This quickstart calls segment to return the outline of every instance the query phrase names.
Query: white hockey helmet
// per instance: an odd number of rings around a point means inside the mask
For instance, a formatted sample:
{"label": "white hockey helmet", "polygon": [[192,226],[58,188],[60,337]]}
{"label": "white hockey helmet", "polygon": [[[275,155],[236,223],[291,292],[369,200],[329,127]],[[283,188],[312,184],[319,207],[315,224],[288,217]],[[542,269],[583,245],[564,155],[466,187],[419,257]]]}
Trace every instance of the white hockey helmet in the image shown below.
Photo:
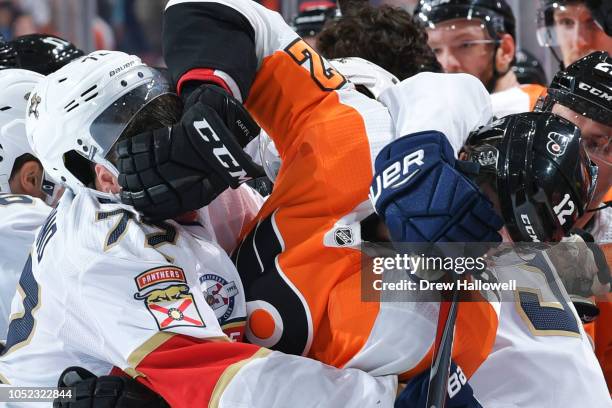
{"label": "white hockey helmet", "polygon": [[26,110],[29,93],[44,76],[31,71],[20,69],[6,69],[0,71],[0,115],[0,193],[10,193],[9,179],[14,167],[15,160],[26,153],[34,154],[29,144],[26,136],[25,123]]}
{"label": "white hockey helmet", "polygon": [[329,62],[343,75],[359,89],[361,86],[361,91],[366,90],[373,98],[377,99],[384,90],[391,86],[400,82],[395,76],[383,68],[371,62],[361,58],[355,57],[349,57],[345,58],[333,59]]}
{"label": "white hockey helmet", "polygon": [[143,108],[170,100],[173,104],[178,98],[171,90],[168,80],[157,70],[146,66],[138,57],[115,51],[97,51],[72,62],[44,79],[31,93],[26,120],[27,135],[35,153],[52,179],[72,189],[84,186],[90,188],[93,181],[92,163],[102,164],[117,176],[118,172],[107,156],[128,125]]}

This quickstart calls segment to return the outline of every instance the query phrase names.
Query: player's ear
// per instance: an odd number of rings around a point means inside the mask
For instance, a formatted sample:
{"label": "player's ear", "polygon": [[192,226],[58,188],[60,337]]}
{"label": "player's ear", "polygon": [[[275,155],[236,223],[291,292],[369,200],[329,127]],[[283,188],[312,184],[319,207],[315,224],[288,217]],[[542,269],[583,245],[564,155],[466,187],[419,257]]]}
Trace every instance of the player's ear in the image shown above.
{"label": "player's ear", "polygon": [[516,47],[514,39],[511,35],[506,33],[500,35],[500,43],[497,49],[495,61],[496,65],[497,72],[504,73],[508,71],[515,57]]}
{"label": "player's ear", "polygon": [[97,190],[106,193],[111,193],[116,194],[120,192],[120,187],[117,179],[112,172],[110,172],[107,168],[100,164],[96,164],[95,167],[96,180],[95,181],[95,186]]}
{"label": "player's ear", "polygon": [[22,194],[26,194],[35,197],[41,198],[43,195],[41,188],[43,173],[42,165],[34,160],[30,160],[23,163],[15,179],[18,184],[17,186],[11,186],[11,190]]}

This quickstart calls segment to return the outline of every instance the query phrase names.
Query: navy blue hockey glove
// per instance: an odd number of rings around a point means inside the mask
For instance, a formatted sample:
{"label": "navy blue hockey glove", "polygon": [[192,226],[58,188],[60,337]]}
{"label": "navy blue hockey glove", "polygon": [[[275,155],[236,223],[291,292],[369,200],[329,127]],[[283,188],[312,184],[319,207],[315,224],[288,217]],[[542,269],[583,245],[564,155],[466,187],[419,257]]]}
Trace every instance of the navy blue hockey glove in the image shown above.
{"label": "navy blue hockey glove", "polygon": [[370,191],[370,198],[377,212],[384,220],[389,230],[393,242],[462,242],[501,242],[501,237],[497,232],[503,225],[503,221],[496,213],[491,203],[471,180],[458,170],[452,147],[442,133],[434,131],[426,131],[403,137],[389,144],[380,152],[375,161],[375,174]]}
{"label": "navy blue hockey glove", "polygon": [[[445,408],[482,408],[481,404],[477,401],[473,394],[473,391],[461,369],[455,363],[451,361],[450,374],[447,389],[447,396]],[[428,370],[407,383],[407,385],[396,400],[395,404],[395,408],[426,408],[428,385],[430,370]]]}

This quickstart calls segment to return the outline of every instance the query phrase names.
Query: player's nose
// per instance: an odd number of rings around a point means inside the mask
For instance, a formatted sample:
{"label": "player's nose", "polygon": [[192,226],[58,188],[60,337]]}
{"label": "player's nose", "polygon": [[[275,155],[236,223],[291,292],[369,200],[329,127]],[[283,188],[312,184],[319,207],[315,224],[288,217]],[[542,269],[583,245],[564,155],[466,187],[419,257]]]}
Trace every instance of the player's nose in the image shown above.
{"label": "player's nose", "polygon": [[438,52],[437,57],[438,61],[442,66],[445,72],[449,73],[453,73],[460,72],[461,64],[459,58],[448,48],[444,47]]}

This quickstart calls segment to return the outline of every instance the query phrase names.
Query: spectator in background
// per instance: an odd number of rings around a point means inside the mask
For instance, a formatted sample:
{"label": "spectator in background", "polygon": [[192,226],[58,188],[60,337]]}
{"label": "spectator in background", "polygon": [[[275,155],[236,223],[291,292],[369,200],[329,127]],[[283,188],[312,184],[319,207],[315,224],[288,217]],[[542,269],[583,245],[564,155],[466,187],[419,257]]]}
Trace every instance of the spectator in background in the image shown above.
{"label": "spectator in background", "polygon": [[[541,0],[541,7],[538,13],[538,40],[542,46],[550,47],[555,58],[565,67],[596,50],[612,53],[612,3],[608,0]],[[561,57],[554,51],[557,46],[561,53]]]}
{"label": "spectator in background", "polygon": [[441,72],[442,68],[431,49],[427,45],[427,35],[422,27],[415,23],[411,16],[406,10],[389,6],[373,7],[368,5],[351,10],[337,20],[328,23],[318,37],[317,48],[323,56],[329,59],[349,57],[360,57],[380,66],[402,80],[412,76],[421,71]]}
{"label": "spectator in background", "polygon": [[539,97],[545,89],[542,85],[535,84],[521,85],[512,69],[515,58],[516,47],[515,40],[515,18],[512,10],[505,0],[449,0],[442,2],[438,0],[421,0],[415,11],[415,18],[426,26],[430,45],[446,73],[461,72],[471,74],[478,77],[492,95],[493,113],[498,117],[533,110]]}
{"label": "spectator in background", "polygon": [[5,0],[5,1],[0,2],[0,33],[5,39],[9,40],[16,37],[36,32],[37,30],[33,17],[29,13],[25,13],[20,6],[19,2]]}
{"label": "spectator in background", "polygon": [[317,50],[317,39],[326,22],[335,18],[338,13],[336,3],[329,1],[309,1],[300,5],[300,10],[293,20],[292,27],[310,46]]}

